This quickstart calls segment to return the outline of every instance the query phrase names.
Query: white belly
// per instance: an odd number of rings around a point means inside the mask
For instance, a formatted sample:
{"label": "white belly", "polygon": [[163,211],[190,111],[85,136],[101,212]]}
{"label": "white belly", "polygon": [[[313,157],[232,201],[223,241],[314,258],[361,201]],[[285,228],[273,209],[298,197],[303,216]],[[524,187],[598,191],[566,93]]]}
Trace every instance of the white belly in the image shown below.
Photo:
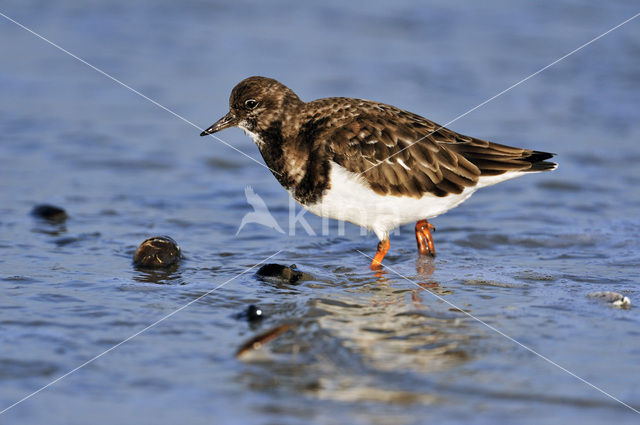
{"label": "white belly", "polygon": [[403,196],[384,196],[376,194],[358,174],[347,171],[344,167],[332,163],[330,175],[331,187],[316,204],[305,206],[308,210],[317,215],[353,223],[373,231],[380,240],[386,239],[391,230],[401,225],[435,217],[455,207],[464,201],[479,188],[518,176],[521,173],[509,173],[482,181],[475,187],[466,188],[460,195],[451,194],[445,197],[438,197],[431,195],[426,195],[420,199]]}

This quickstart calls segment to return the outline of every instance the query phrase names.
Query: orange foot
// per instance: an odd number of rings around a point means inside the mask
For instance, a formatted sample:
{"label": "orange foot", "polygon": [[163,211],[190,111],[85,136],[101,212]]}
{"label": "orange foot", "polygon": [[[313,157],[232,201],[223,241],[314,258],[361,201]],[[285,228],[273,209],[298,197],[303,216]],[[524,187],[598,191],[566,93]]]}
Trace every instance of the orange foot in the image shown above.
{"label": "orange foot", "polygon": [[415,229],[416,239],[419,251],[423,255],[429,255],[435,258],[435,250],[433,238],[431,232],[432,230],[435,231],[435,227],[426,220],[421,220],[416,223]]}
{"label": "orange foot", "polygon": [[376,270],[380,269],[381,264],[382,260],[386,254],[389,249],[390,245],[389,238],[379,242],[376,254],[370,266],[371,269]]}

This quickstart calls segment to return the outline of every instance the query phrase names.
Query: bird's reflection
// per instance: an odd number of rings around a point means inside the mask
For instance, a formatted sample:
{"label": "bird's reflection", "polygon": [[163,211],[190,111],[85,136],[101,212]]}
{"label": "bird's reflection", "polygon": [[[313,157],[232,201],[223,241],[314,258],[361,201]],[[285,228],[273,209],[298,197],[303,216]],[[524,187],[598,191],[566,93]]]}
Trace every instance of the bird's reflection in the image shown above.
{"label": "bird's reflection", "polygon": [[422,307],[422,299],[424,291],[434,290],[440,287],[439,283],[431,277],[435,271],[435,263],[432,258],[425,258],[424,256],[420,256],[416,261],[416,274],[419,280],[412,280],[412,282],[419,287],[412,290],[412,299],[416,307]]}
{"label": "bird's reflection", "polygon": [[385,276],[387,275],[388,271],[384,268],[373,269],[373,276],[377,278],[379,284],[380,283],[384,283],[388,281],[388,280]]}
{"label": "bird's reflection", "polygon": [[[421,258],[416,263],[416,276],[400,277],[393,267],[349,276],[348,282],[337,291],[325,292],[309,300],[307,313],[298,317],[304,325],[280,336],[263,350],[279,353],[268,362],[263,355],[260,360],[261,368],[245,372],[241,379],[248,379],[252,387],[257,381],[277,379],[281,385],[290,386],[292,391],[304,391],[326,399],[367,401],[381,398],[395,400],[412,394],[412,388],[403,389],[401,384],[389,388],[388,381],[396,376],[398,382],[404,382],[408,372],[417,379],[429,380],[430,375],[468,362],[471,356],[468,347],[473,331],[460,316],[449,311],[446,305],[424,293],[430,291],[442,296],[452,292],[443,288],[433,277],[436,267],[434,260]],[[291,350],[291,358],[283,362],[282,354]],[[423,400],[429,402],[429,396]]]}
{"label": "bird's reflection", "polygon": [[422,278],[428,278],[432,276],[436,269],[435,266],[435,260],[431,257],[419,256],[416,260],[416,274]]}
{"label": "bird's reflection", "polygon": [[[411,283],[416,286],[411,292],[412,299],[416,307],[422,307],[422,293],[425,291],[434,291],[435,293],[444,292],[435,288],[441,289],[439,283],[435,280],[431,278],[436,269],[434,260],[430,257],[419,256],[416,261],[416,278],[411,278],[401,275],[393,269],[383,268],[377,269],[373,271],[373,275],[377,280],[377,284],[386,284],[395,279],[399,279],[408,283]],[[445,290],[445,293],[452,293],[450,292]]]}

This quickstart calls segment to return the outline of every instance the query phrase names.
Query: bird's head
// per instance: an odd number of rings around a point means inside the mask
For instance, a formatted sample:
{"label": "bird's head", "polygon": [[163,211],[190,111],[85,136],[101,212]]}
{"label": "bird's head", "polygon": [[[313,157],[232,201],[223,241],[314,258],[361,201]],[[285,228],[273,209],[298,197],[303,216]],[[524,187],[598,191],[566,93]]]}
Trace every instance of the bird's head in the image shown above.
{"label": "bird's head", "polygon": [[253,76],[242,81],[233,88],[229,99],[230,109],[228,113],[200,134],[202,137],[230,127],[236,126],[252,133],[260,133],[267,130],[276,122],[283,122],[286,114],[293,108],[297,107],[303,103],[293,91],[274,79],[257,76]]}

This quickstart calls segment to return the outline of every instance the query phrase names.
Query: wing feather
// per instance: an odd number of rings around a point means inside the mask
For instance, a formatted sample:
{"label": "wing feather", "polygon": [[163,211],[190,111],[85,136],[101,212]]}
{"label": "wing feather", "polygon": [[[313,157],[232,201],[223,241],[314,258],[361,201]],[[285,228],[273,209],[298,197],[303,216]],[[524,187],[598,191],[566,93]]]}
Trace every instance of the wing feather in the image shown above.
{"label": "wing feather", "polygon": [[[331,160],[352,172],[360,174],[377,193],[420,198],[426,194],[441,196],[461,193],[465,188],[475,186],[481,176],[501,174],[510,171],[540,171],[554,168],[555,164],[541,161],[550,158],[552,154],[507,146],[469,137],[456,133],[422,117],[394,107],[367,101],[353,100],[353,104],[336,121],[321,137],[325,140]],[[352,99],[334,98],[322,100],[329,102],[346,102]]]}

